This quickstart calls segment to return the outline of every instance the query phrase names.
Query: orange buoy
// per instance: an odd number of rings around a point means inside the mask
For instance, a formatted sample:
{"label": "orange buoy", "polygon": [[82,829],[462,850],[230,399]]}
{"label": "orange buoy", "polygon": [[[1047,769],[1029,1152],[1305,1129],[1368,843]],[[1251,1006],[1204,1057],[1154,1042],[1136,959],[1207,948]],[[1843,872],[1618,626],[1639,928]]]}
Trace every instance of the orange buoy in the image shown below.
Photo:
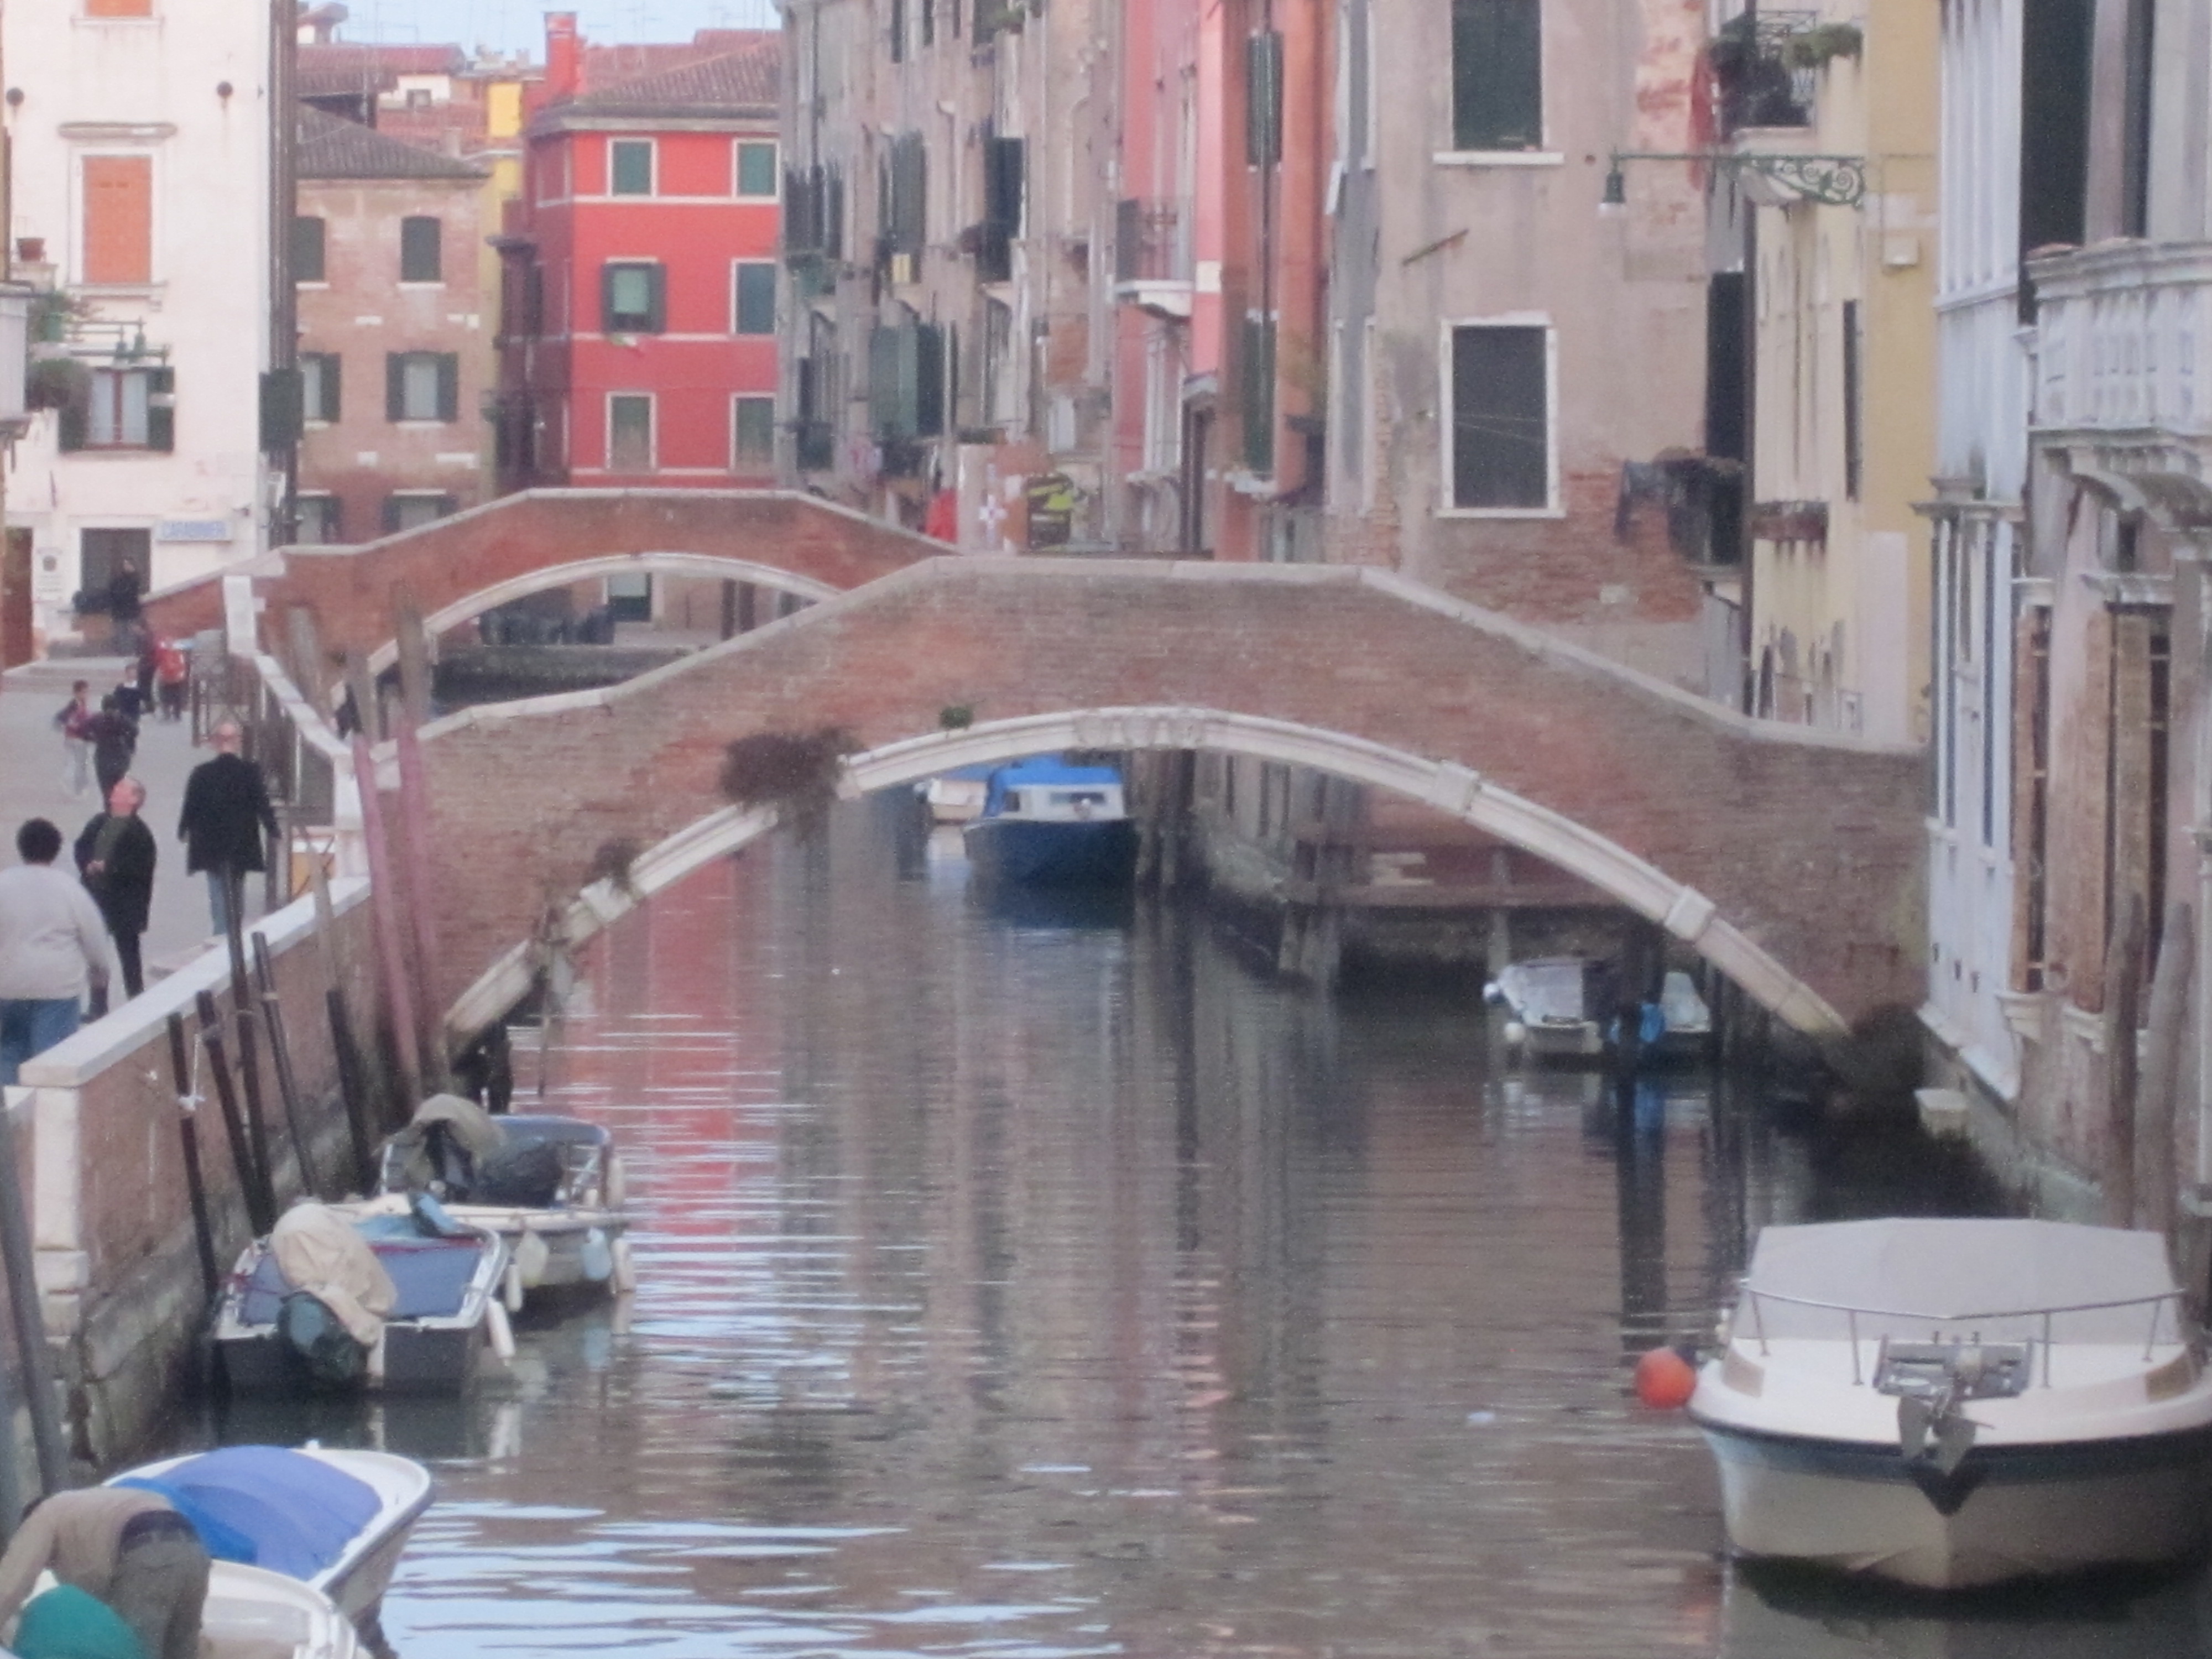
{"label": "orange buoy", "polygon": [[1677,1409],[1687,1405],[1696,1388],[1696,1370],[1682,1355],[1671,1347],[1662,1347],[1646,1352],[1638,1361],[1635,1370],[1635,1389],[1638,1399],[1643,1405],[1657,1409]]}

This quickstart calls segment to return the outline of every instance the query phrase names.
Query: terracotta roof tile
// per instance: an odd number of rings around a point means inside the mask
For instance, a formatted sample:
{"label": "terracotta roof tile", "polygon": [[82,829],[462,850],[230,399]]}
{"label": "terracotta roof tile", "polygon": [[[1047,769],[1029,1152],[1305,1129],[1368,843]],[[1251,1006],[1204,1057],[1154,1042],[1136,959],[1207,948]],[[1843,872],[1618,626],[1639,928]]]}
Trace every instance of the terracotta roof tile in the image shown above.
{"label": "terracotta roof tile", "polygon": [[781,106],[781,34],[774,31],[728,31],[725,38],[744,44],[710,58],[628,80],[592,88],[576,99],[549,107],[545,112],[600,116],[747,114],[774,112]]}
{"label": "terracotta roof tile", "polygon": [[301,179],[478,179],[487,175],[483,168],[467,161],[397,141],[366,126],[304,106],[300,109],[301,137],[296,173]]}

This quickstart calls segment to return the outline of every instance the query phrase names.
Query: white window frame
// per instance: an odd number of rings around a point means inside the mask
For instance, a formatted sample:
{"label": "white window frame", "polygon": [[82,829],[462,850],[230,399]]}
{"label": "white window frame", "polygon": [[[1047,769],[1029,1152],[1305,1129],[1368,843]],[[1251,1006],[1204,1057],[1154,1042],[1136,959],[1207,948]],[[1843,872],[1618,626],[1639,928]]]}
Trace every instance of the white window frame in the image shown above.
{"label": "white window frame", "polygon": [[[648,200],[659,197],[658,142],[653,137],[629,135],[610,135],[605,149],[605,173],[604,196],[608,199]],[[641,143],[648,150],[648,188],[641,196],[617,191],[615,154],[618,146]]]}
{"label": "white window frame", "polygon": [[[1565,165],[1565,154],[1553,147],[1554,112],[1550,68],[1552,34],[1549,5],[1540,5],[1539,21],[1539,94],[1542,107],[1541,149],[1527,151],[1439,149],[1431,155],[1433,165],[1468,168],[1555,167]],[[1370,165],[1376,141],[1372,125],[1379,100],[1373,94],[1379,85],[1371,35],[1368,64],[1370,76]],[[1454,118],[1449,76],[1453,70],[1449,6],[1445,7],[1445,41],[1443,55],[1447,68],[1446,108],[1448,123]],[[1374,10],[1368,13],[1371,28]]]}
{"label": "white window frame", "polygon": [[[753,392],[732,393],[730,407],[730,470],[733,474],[758,470],[759,465],[774,468],[776,447],[775,411],[775,398],[772,394]],[[767,403],[770,407],[770,429],[768,452],[758,465],[740,457],[738,448],[738,410],[739,405],[747,402]]]}
{"label": "white window frame", "polygon": [[[1438,349],[1440,489],[1435,516],[1445,519],[1477,520],[1559,520],[1566,516],[1559,489],[1559,404],[1558,392],[1558,328],[1548,313],[1527,312],[1448,319],[1440,325]],[[1546,444],[1547,501],[1543,507],[1462,507],[1455,505],[1456,492],[1455,445],[1455,390],[1453,375],[1454,334],[1462,328],[1541,328],[1545,334]]]}
{"label": "white window frame", "polygon": [[[142,145],[88,144],[76,150],[70,162],[71,197],[70,204],[70,266],[74,285],[105,294],[143,293],[164,285],[166,264],[164,258],[165,199],[163,155],[158,147]],[[86,233],[84,162],[88,160],[140,157],[149,159],[149,276],[143,283],[94,284],[86,276]],[[100,22],[144,22],[144,19],[100,19]]]}
{"label": "white window frame", "polygon": [[[738,137],[732,140],[731,153],[731,189],[733,198],[746,201],[777,201],[781,195],[780,183],[781,175],[780,140],[772,137],[756,135]],[[770,191],[765,195],[749,195],[742,189],[741,150],[745,145],[768,145],[772,154]]]}
{"label": "white window frame", "polygon": [[659,471],[658,445],[660,431],[658,417],[657,394],[648,391],[608,391],[604,406],[605,435],[602,451],[602,471],[611,475],[632,472],[630,467],[617,468],[613,456],[615,404],[619,399],[638,398],[647,402],[648,413],[648,436],[647,465],[641,471],[650,474]]}

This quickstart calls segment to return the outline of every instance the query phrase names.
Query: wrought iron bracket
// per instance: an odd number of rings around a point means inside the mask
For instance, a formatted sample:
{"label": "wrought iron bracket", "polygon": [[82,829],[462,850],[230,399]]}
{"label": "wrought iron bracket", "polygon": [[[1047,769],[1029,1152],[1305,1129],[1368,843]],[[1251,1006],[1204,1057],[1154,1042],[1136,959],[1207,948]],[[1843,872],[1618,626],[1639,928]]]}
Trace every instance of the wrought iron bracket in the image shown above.
{"label": "wrought iron bracket", "polygon": [[1709,150],[1698,152],[1613,152],[1605,186],[1605,204],[1617,207],[1626,202],[1623,163],[1632,161],[1672,161],[1697,162],[1729,174],[1755,173],[1806,199],[1828,205],[1855,208],[1863,203],[1865,191],[1865,161],[1863,156]]}

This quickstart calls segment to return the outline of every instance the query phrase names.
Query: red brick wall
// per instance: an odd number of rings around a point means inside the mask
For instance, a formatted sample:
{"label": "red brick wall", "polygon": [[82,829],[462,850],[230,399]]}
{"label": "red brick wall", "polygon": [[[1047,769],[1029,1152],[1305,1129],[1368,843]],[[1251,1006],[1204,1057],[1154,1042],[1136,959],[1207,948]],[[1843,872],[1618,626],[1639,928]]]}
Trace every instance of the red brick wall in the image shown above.
{"label": "red brick wall", "polygon": [[1920,761],[1904,753],[1810,743],[1778,731],[1756,737],[1603,669],[1563,660],[1346,580],[1296,580],[1266,568],[1213,567],[1204,580],[1165,580],[1167,566],[947,559],[700,656],[675,676],[612,691],[599,705],[549,713],[483,709],[425,743],[437,845],[467,851],[441,902],[441,1000],[448,1003],[526,932],[549,891],[573,893],[599,845],[619,836],[648,846],[723,805],[714,783],[724,745],[750,731],[844,726],[868,747],[935,730],[942,707],[966,703],[980,720],[1129,704],[1183,704],[1288,720],[1462,764],[1595,830],[1714,898],[1721,913],[1850,1018],[1922,991]]}

